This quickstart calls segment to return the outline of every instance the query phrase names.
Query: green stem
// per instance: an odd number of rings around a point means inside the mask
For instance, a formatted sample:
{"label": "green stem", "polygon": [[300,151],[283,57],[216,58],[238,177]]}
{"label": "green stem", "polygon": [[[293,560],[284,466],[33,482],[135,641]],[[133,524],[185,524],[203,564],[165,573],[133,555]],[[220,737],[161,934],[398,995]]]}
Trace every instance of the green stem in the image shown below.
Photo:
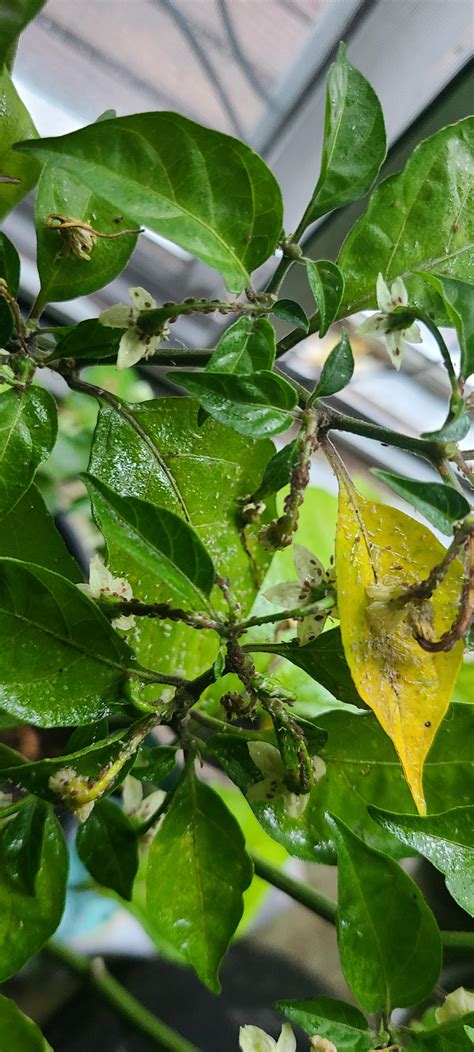
{"label": "green stem", "polygon": [[168,321],[175,321],[179,316],[197,313],[209,314],[217,312],[223,315],[235,313],[241,315],[257,315],[269,313],[271,306],[270,302],[262,303],[244,303],[237,301],[230,302],[215,300],[204,300],[191,299],[181,303],[168,303],[158,308],[142,311],[138,318],[137,325],[140,330],[151,335],[158,335]]}
{"label": "green stem", "polygon": [[113,619],[120,615],[130,615],[162,620],[170,620],[174,622],[183,622],[194,629],[221,631],[223,627],[223,623],[214,619],[208,614],[201,612],[194,612],[172,607],[165,603],[148,604],[134,599],[129,600],[101,600],[98,604],[106,615]]}
{"label": "green stem", "polygon": [[417,438],[395,432],[379,425],[341,414],[334,410],[324,407],[318,432],[324,434],[332,430],[355,434],[375,440],[420,455],[437,467],[443,458],[443,454],[437,442],[426,439]]}
{"label": "green stem", "polygon": [[[285,893],[317,915],[333,924],[336,924],[337,908],[337,903],[318,892],[309,885],[290,876],[283,870],[256,856],[252,856],[255,874]],[[441,931],[441,939],[444,950],[470,954],[474,953],[474,932],[454,931]]]}
{"label": "green stem", "polygon": [[138,1030],[147,1035],[158,1048],[164,1048],[173,1052],[200,1052],[197,1048],[150,1012],[109,973],[101,958],[91,959],[66,947],[55,940],[50,940],[45,947],[45,951],[85,979],[99,993],[126,1019]]}
{"label": "green stem", "polygon": [[283,251],[283,255],[274,273],[270,279],[265,289],[266,294],[277,294],[288,271],[294,263],[301,259],[302,255],[301,248],[298,252],[299,246],[299,242],[309,223],[307,218],[310,206],[309,204],[294,232],[286,241]]}
{"label": "green stem", "polygon": [[235,631],[239,634],[257,626],[263,625],[284,620],[294,619],[301,620],[310,615],[322,613],[331,609],[335,604],[335,597],[332,595],[328,595],[317,602],[303,606],[296,607],[287,609],[266,615],[258,616],[253,616],[235,626]]}
{"label": "green stem", "polygon": [[410,312],[414,317],[425,325],[434,337],[437,343],[445,366],[447,370],[452,392],[451,406],[453,407],[462,400],[462,394],[450,354],[449,350],[443,338],[441,333],[433,321],[427,313],[419,309],[414,310],[410,307]]}
{"label": "green stem", "polygon": [[6,817],[17,813],[21,807],[37,798],[31,794],[27,794],[9,805],[0,808],[0,821]]}
{"label": "green stem", "polygon": [[191,719],[206,727],[218,733],[236,735],[246,740],[262,740],[262,732],[249,730],[233,724],[224,721],[193,708],[191,711]]}

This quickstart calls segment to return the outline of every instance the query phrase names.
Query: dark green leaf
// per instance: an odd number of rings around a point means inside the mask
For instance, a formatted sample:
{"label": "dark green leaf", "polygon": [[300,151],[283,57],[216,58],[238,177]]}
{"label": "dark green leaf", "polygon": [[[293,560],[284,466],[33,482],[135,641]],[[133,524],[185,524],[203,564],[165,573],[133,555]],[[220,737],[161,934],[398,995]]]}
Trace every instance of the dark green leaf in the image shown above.
{"label": "dark green leaf", "polygon": [[473,1043],[467,1027],[474,1027],[474,1012],[469,1012],[459,1018],[427,1030],[411,1031],[412,1038],[409,1048],[410,1052],[472,1052]]}
{"label": "dark green leaf", "polygon": [[37,239],[37,260],[41,284],[40,299],[41,304],[71,299],[89,294],[109,283],[123,270],[137,243],[137,232],[110,239],[100,237],[88,253],[91,259],[80,258],[72,252],[67,252],[66,245],[59,231],[48,228],[47,219],[53,212],[67,219],[83,221],[102,233],[118,234],[122,230],[137,229],[133,221],[126,216],[117,212],[117,208],[93,193],[89,188],[67,171],[53,164],[46,164],[41,174],[37,190],[35,219]]}
{"label": "dark green leaf", "polygon": [[341,44],[336,61],[328,71],[324,138],[320,176],[307,213],[307,224],[335,208],[340,207],[360,197],[368,191],[378,173],[386,154],[386,139],[382,108],[375,92],[364,76],[347,61],[345,45]]}
{"label": "dark green leaf", "polygon": [[79,566],[69,553],[59,533],[38,489],[33,484],[18,501],[10,512],[0,516],[0,556],[18,559],[48,568],[76,583],[83,580]]}
{"label": "dark green leaf", "polygon": [[116,891],[118,895],[127,900],[131,899],[134,880],[138,869],[138,846],[137,837],[130,821],[123,811],[113,801],[103,800],[95,804],[94,809],[84,824],[79,827],[76,837],[76,846],[80,858],[94,879],[99,883]]}
{"label": "dark green leaf", "polygon": [[417,886],[395,861],[371,848],[358,837],[339,819],[332,819],[336,834],[338,861],[338,905],[337,924],[340,961],[346,981],[357,999],[366,1011],[389,1013],[396,1007],[407,1007],[417,1004],[431,993],[440,973],[442,958],[441,936],[436,921]]}
{"label": "dark green leaf", "polygon": [[[20,275],[20,260],[16,249],[3,232],[0,232],[0,278],[4,280],[10,293],[15,297],[18,291]],[[14,318],[10,307],[4,299],[0,297],[0,347],[5,347],[12,335],[14,328]]]}
{"label": "dark green leaf", "polygon": [[55,403],[48,391],[36,386],[29,386],[23,391],[12,389],[0,394],[0,433],[2,437],[0,449],[0,513],[4,514],[12,509],[29,487],[39,464],[47,458],[55,443],[57,427],[57,416]]}
{"label": "dark green leaf", "polygon": [[44,160],[58,164],[139,225],[143,223],[159,234],[175,242],[204,262],[222,273],[230,290],[240,292],[248,285],[250,273],[273,253],[282,228],[282,202],[279,187],[265,163],[245,145],[230,137],[203,127],[177,114],[158,112],[105,120],[64,136],[20,144],[21,148]]}
{"label": "dark green leaf", "polygon": [[304,310],[297,302],[287,299],[283,299],[276,302],[272,309],[272,313],[278,318],[307,333],[309,330],[309,320]]}
{"label": "dark green leaf", "polygon": [[255,319],[248,317],[242,317],[225,331],[219,341],[206,368],[206,372],[249,374],[259,370],[271,369],[273,365],[276,351],[275,330],[268,320],[264,318]]}
{"label": "dark green leaf", "polygon": [[[209,419],[201,430],[197,426],[197,404],[186,398],[161,398],[128,409],[140,432],[135,431],[129,422],[112,410],[102,409],[94,438],[90,472],[123,496],[141,498],[177,513],[196,530],[211,555],[217,574],[231,577],[235,595],[246,612],[256,595],[254,568],[243,546],[237,522],[237,501],[257,488],[268,460],[274,450],[272,442],[251,442]],[[144,664],[177,674],[176,670],[191,678],[212,665],[216,655],[217,641],[213,633],[195,631],[182,623],[173,625],[142,617],[132,637],[138,659]],[[133,560],[126,556],[118,544],[109,545],[109,560],[114,572],[127,577],[136,595],[148,602],[169,601],[169,589],[160,586]],[[257,572],[263,577],[270,557],[257,541],[259,524],[246,527],[246,540],[256,560]],[[261,522],[267,522],[275,514],[273,498],[269,498]],[[221,594],[215,589],[212,598],[219,609],[226,610]],[[156,699],[156,688],[145,688],[151,700]],[[177,596],[174,605],[181,605]]]}
{"label": "dark green leaf", "polygon": [[414,506],[435,528],[448,535],[453,533],[453,524],[461,519],[470,512],[470,507],[468,502],[462,494],[448,485],[431,482],[421,482],[375,468],[371,472],[404,499]]}
{"label": "dark green leaf", "polygon": [[168,375],[174,382],[183,387],[193,395],[210,415],[224,425],[243,435],[253,438],[269,437],[287,429],[294,419],[293,411],[297,403],[297,394],[292,385],[276,373],[264,370],[245,377],[231,376],[225,373],[210,373],[186,372],[177,370]]}
{"label": "dark green leaf", "polygon": [[268,463],[259,487],[252,496],[253,501],[257,502],[263,500],[272,494],[277,492],[289,483],[293,472],[298,462],[301,447],[301,443],[299,439],[295,439],[277,451]]}
{"label": "dark green leaf", "polygon": [[75,729],[70,736],[64,749],[64,754],[71,754],[89,747],[108,737],[109,733],[109,721],[107,716],[95,722]]}
{"label": "dark green leaf", "polygon": [[137,562],[146,573],[164,583],[194,608],[208,606],[207,600],[214,582],[214,570],[212,561],[194,529],[175,513],[137,498],[121,496],[90,474],[85,479],[95,515],[108,545],[121,548],[124,554]]}
{"label": "dark green leaf", "polygon": [[90,723],[118,708],[128,670],[133,667],[133,656],[128,646],[114,631],[97,606],[69,581],[44,568],[2,557],[0,561],[0,704],[7,712],[40,726],[66,726]]}
{"label": "dark green leaf", "polygon": [[359,1010],[354,1006],[330,997],[323,996],[306,1000],[285,1000],[277,1002],[276,1007],[290,1022],[301,1027],[309,1036],[318,1035],[334,1043],[338,1052],[369,1052],[376,1042],[376,1035],[369,1030],[367,1020]]}
{"label": "dark green leaf", "polygon": [[439,870],[445,875],[447,887],[453,897],[470,915],[474,917],[474,806],[455,808],[440,814],[427,816],[394,814],[371,806],[370,814],[382,827],[390,832],[402,842],[422,854]]}
{"label": "dark green leaf", "polygon": [[193,770],[188,768],[174,794],[171,806],[151,846],[147,872],[147,904],[155,925],[163,937],[173,944],[193,966],[201,980],[216,994],[220,988],[218,973],[222,959],[242,915],[243,905],[242,895],[252,880],[252,866],[245,849],[245,841],[239,825],[216,793],[197,779]]}
{"label": "dark green leaf", "polygon": [[8,62],[12,50],[15,46],[17,38],[25,27],[36,15],[44,5],[45,0],[2,0],[0,11],[0,66]]}
{"label": "dark green leaf", "polygon": [[16,1003],[0,994],[0,1049],[4,1052],[54,1052],[35,1023],[19,1009]]}
{"label": "dark green leaf", "polygon": [[466,436],[470,428],[470,419],[463,402],[459,402],[454,411],[454,413],[450,413],[446,421],[438,431],[423,432],[421,437],[431,440],[446,442],[458,442]]}
{"label": "dark green leaf", "polygon": [[7,822],[4,829],[2,839],[2,863],[5,867],[6,875],[13,885],[17,886],[25,894],[34,895],[36,880],[41,860],[44,829],[48,813],[48,807],[42,801],[34,799],[20,807],[16,815]]}
{"label": "dark green leaf", "polygon": [[73,358],[79,361],[92,361],[104,359],[116,358],[120,341],[123,334],[122,330],[103,325],[96,319],[87,319],[71,329],[67,329],[66,333],[57,343],[54,351],[49,360],[53,361],[67,357]]}
{"label": "dark green leaf", "polygon": [[448,316],[457,333],[461,352],[461,377],[467,380],[474,371],[474,290],[473,286],[464,281],[439,274],[419,272],[430,283],[441,296],[445,304]]}
{"label": "dark green leaf", "polygon": [[314,397],[326,397],[336,393],[344,388],[350,382],[354,368],[354,361],[350,342],[346,332],[343,332],[341,339],[330,353],[324,364],[319,381],[314,392]]}
{"label": "dark green leaf", "polygon": [[[106,791],[110,792],[125,776],[132,766],[138,746],[142,737],[142,727],[140,722],[136,722],[127,729],[123,729],[105,739],[95,741],[72,752],[68,751],[64,756],[43,759],[33,762],[26,762],[12,750],[3,748],[0,754],[0,778],[2,783],[9,781],[57,805],[60,793],[50,781],[65,769],[74,772],[83,783],[86,791],[88,783],[99,782],[105,772],[109,772],[115,764],[116,776],[108,782]],[[122,766],[119,761],[125,759]]]}
{"label": "dark green leaf", "polygon": [[[432,270],[467,281],[474,279],[472,260],[472,242],[474,238],[474,208],[469,188],[473,146],[474,118],[467,118],[434,134],[415,149],[403,171],[387,178],[373,193],[368,208],[352,229],[342,248],[338,262],[345,279],[345,294],[338,316],[345,317],[363,308],[376,307],[376,281],[379,271],[390,284],[398,274],[406,280],[415,269]],[[424,279],[411,277],[407,282],[411,302],[424,307],[427,287]]]}
{"label": "dark green leaf", "polygon": [[36,954],[57,928],[63,914],[67,880],[68,856],[64,836],[58,821],[53,813],[49,812],[45,821],[40,864],[37,872],[34,895],[27,894],[11,881],[3,861],[3,838],[8,825],[0,829],[0,943],[2,947],[0,958],[0,983],[14,974],[32,957]]}
{"label": "dark green leaf", "polygon": [[[359,696],[351,676],[344,653],[339,626],[323,633],[313,641],[302,646],[297,643],[289,642],[269,643],[264,652],[278,654],[302,669],[317,682],[322,684],[335,698],[346,703],[362,708],[366,707]],[[263,650],[264,644],[259,644],[259,650]]]}
{"label": "dark green leaf", "polygon": [[306,260],[306,265],[309,283],[318,309],[320,318],[319,325],[319,336],[323,337],[337,316],[344,289],[344,279],[337,265],[329,261],[318,261]]}
{"label": "dark green leaf", "polygon": [[18,95],[6,68],[0,71],[0,174],[13,180],[12,182],[0,182],[0,218],[2,218],[17,205],[36,183],[40,170],[40,165],[35,158],[19,154],[12,150],[12,145],[21,138],[33,138],[37,133],[30,116]]}
{"label": "dark green leaf", "polygon": [[176,761],[176,751],[174,747],[158,746],[140,750],[133,768],[133,776],[143,781],[152,783],[159,787],[161,784],[174,768]]}

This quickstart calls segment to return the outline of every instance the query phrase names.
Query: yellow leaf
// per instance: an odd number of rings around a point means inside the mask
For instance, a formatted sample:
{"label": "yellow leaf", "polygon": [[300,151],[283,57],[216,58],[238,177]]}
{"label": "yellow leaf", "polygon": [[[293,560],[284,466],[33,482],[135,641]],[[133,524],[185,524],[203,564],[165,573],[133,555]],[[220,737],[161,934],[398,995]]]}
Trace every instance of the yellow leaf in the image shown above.
{"label": "yellow leaf", "polygon": [[439,726],[447,710],[463,654],[463,644],[459,641],[451,651],[430,653],[422,649],[414,637],[415,625],[437,638],[451,626],[457,614],[462,586],[463,568],[459,559],[454,560],[441,584],[429,601],[398,604],[386,601],[392,589],[422,581],[443,557],[445,550],[429,530],[397,509],[364,498],[340,477],[339,513],[336,546],[337,599],[345,655],[360,696],[372,710],[395,746],[418,811],[426,814],[422,780],[423,765]]}

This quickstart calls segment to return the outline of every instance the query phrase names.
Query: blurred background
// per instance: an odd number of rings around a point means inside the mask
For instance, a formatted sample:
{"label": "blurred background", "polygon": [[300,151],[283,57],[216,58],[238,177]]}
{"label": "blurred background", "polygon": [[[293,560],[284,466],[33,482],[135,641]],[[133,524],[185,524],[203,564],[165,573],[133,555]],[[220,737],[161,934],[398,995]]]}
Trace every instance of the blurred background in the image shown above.
{"label": "blurred background", "polygon": [[[383,175],[401,169],[417,141],[472,111],[473,0],[79,0],[49,0],[40,15],[22,34],[13,79],[41,135],[61,134],[91,122],[112,106],[120,115],[149,110],[172,110],[246,140],[264,157],[283,187],[286,231],[296,226],[317,179],[323,132],[326,74],[341,39],[347,43],[349,60],[366,75],[382,100],[390,148]],[[271,1002],[280,996],[310,996],[320,992],[348,996],[339,970],[334,929],[275,892],[266,897],[260,881],[247,905],[245,939],[235,945],[223,969],[223,999],[217,1002],[189,973],[163,956],[154,960],[155,947],[137,920],[112,901],[83,890],[84,874],[77,865],[62,935],[81,950],[114,954],[116,974],[151,1008],[208,1052],[236,1050],[238,1025],[250,1021],[277,1033]],[[394,373],[381,342],[359,336],[360,313],[348,322],[357,367],[351,384],[333,404],[340,409],[416,436],[425,420],[433,430],[444,421],[448,387],[433,338],[424,330],[424,343],[410,348],[400,374]],[[58,966],[46,960],[28,966],[9,989],[42,1025],[56,1052],[140,1052],[152,1047]],[[218,275],[157,235],[145,231],[125,272],[106,288],[83,299],[50,306],[42,319],[46,325],[77,322],[126,299],[128,286],[143,285],[160,303],[192,296],[219,297],[224,291]],[[93,402],[55,387],[62,404],[59,446],[41,474],[42,491],[64,534],[73,533],[85,568],[95,539],[76,474],[86,468],[96,410]],[[303,519],[300,541],[313,545],[317,519],[318,555],[327,561],[331,550],[335,513],[335,485],[326,464],[315,457],[313,472],[314,491]],[[376,492],[368,467],[377,466],[410,476],[416,467],[409,454],[347,435],[337,443],[352,474]],[[39,290],[35,264],[34,201],[30,196],[6,219],[3,228],[22,254],[22,304],[27,311]],[[119,375],[111,366],[88,371],[95,381],[134,401],[172,389],[158,368],[145,368]],[[365,206],[364,200],[328,217],[310,231],[304,246],[307,257],[335,259],[346,234]],[[336,324],[321,341],[317,335],[304,340],[284,359],[283,368],[311,387],[326,356],[341,334]],[[223,322],[207,316],[182,319],[173,327],[171,346],[214,347]],[[334,700],[293,668],[302,708],[310,716],[334,705]],[[426,865],[418,870],[447,927],[456,927],[456,915],[444,899],[442,883]],[[310,312],[313,308],[304,268],[292,267],[282,294],[298,300]],[[335,895],[335,872],[329,867],[306,867],[292,860],[289,870],[316,882],[320,890]],[[281,862],[286,854],[265,839],[245,809],[246,832],[255,849]],[[474,700],[474,666],[465,670],[457,692],[460,700]],[[254,278],[262,288],[276,261],[269,261]],[[445,977],[448,987],[468,979],[468,961],[463,974]],[[431,477],[429,465],[417,460],[417,477]],[[445,338],[456,356],[455,333],[446,329]],[[466,448],[474,447],[473,433],[465,439]],[[28,746],[32,754],[40,747],[33,739]]]}

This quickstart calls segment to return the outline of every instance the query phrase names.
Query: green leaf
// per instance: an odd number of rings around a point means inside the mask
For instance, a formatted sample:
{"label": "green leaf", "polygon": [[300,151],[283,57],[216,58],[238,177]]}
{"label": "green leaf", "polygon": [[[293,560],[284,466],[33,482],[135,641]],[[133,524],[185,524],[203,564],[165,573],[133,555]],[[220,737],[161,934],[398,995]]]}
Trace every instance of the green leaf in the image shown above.
{"label": "green leaf", "polygon": [[36,15],[44,5],[45,0],[2,0],[0,12],[0,66],[8,63],[11,53],[15,46],[17,38],[25,27]]}
{"label": "green leaf", "polygon": [[25,894],[34,895],[36,880],[40,865],[43,839],[45,825],[48,814],[48,808],[42,801],[34,799],[20,807],[16,815],[9,819],[5,826],[2,839],[2,863],[5,867],[5,872],[12,884],[19,887]]}
{"label": "green leaf", "polygon": [[341,967],[350,989],[366,1011],[389,1013],[394,1009],[415,1005],[431,993],[440,973],[442,958],[441,936],[436,921],[416,884],[393,860],[369,847],[339,819],[331,819],[335,827],[338,851],[338,898],[337,931]]}
{"label": "green leaf", "polygon": [[253,502],[258,502],[277,492],[289,483],[293,472],[298,462],[301,446],[300,439],[295,439],[275,453],[267,465],[261,482],[258,488],[252,496]]}
{"label": "green leaf", "polygon": [[29,386],[23,391],[12,389],[0,394],[0,513],[4,514],[11,510],[29,487],[34,477],[37,467],[47,458],[55,443],[57,428],[57,416],[55,403],[48,391],[36,386]]}
{"label": "green leaf", "polygon": [[156,747],[144,748],[139,751],[136,761],[133,767],[133,776],[145,782],[149,782],[159,787],[175,767],[176,759],[176,751],[174,747],[158,746]]}
{"label": "green leaf", "polygon": [[214,582],[214,569],[211,559],[195,531],[190,525],[173,512],[137,498],[121,496],[90,474],[85,479],[95,516],[107,542],[121,548],[124,554],[137,562],[147,574],[165,584],[193,607],[201,608],[208,605],[207,601]]}
{"label": "green leaf", "polygon": [[[142,725],[137,721],[126,729],[122,729],[104,739],[100,739],[82,747],[67,751],[63,756],[47,758],[33,762],[25,762],[19,754],[10,749],[0,752],[0,776],[2,783],[9,781],[48,801],[57,804],[60,793],[51,782],[64,769],[72,770],[85,783],[93,783],[100,782],[105,772],[110,775],[115,764],[116,776],[108,780],[106,792],[110,793],[123,779],[133,765],[135,754],[142,736]],[[121,758],[126,762],[120,765]]]}
{"label": "green leaf", "polygon": [[83,579],[80,569],[74,558],[70,555],[60,534],[57,529],[40,493],[33,484],[9,512],[0,516],[0,556],[18,559],[48,568],[76,583]]}
{"label": "green leaf", "polygon": [[68,171],[96,194],[120,210],[138,225],[145,224],[157,233],[176,243],[222,274],[230,291],[240,292],[249,284],[250,273],[273,253],[282,229],[282,201],[278,184],[264,162],[246,145],[226,135],[203,127],[177,114],[157,112],[105,120],[64,136],[21,143],[19,148]]}
{"label": "green leaf", "polygon": [[126,234],[112,239],[98,238],[88,254],[90,259],[80,258],[72,252],[67,252],[66,244],[59,232],[46,226],[48,217],[55,213],[69,219],[83,221],[102,233],[117,234],[124,230],[135,229],[133,221],[126,216],[117,212],[117,208],[95,194],[77,178],[54,164],[46,164],[41,174],[37,190],[35,220],[37,239],[37,261],[41,285],[39,300],[41,304],[71,299],[90,294],[113,280],[124,268],[136,246],[138,233]]}
{"label": "green leaf", "polygon": [[20,138],[35,137],[37,133],[30,116],[18,95],[6,68],[0,70],[0,174],[13,182],[0,182],[0,218],[2,218],[17,205],[36,183],[40,170],[40,165],[35,158],[17,154],[11,147]]}
{"label": "green leaf", "polygon": [[68,856],[64,836],[58,821],[51,810],[45,820],[40,862],[36,877],[34,895],[27,894],[11,881],[3,861],[4,854],[3,841],[8,824],[0,828],[0,942],[2,949],[0,960],[0,983],[15,974],[32,957],[36,954],[55,931],[61,919],[64,907],[67,880]]}
{"label": "green leaf", "polygon": [[[402,172],[388,177],[372,194],[367,210],[351,230],[339,254],[338,264],[345,278],[345,292],[338,316],[344,317],[364,308],[376,307],[375,295],[377,275],[380,271],[388,283],[400,275],[405,281],[415,270],[433,271],[468,281],[474,281],[472,245],[474,238],[474,208],[469,188],[472,171],[474,118],[467,118],[436,133],[417,146]],[[420,307],[425,305],[426,281],[420,278],[411,278],[407,283],[411,301]]]}
{"label": "green leaf", "polygon": [[2,557],[0,561],[0,704],[7,712],[40,726],[66,726],[89,723],[118,709],[127,673],[133,667],[134,659],[129,647],[114,631],[98,607],[71,582],[44,568]]}
{"label": "green leaf", "polygon": [[323,685],[337,700],[362,708],[366,707],[359,695],[353,682],[345,657],[339,626],[323,633],[311,642],[301,646],[297,643],[280,641],[279,643],[259,644],[259,650],[265,648],[265,652],[277,654],[303,670],[317,682]]}
{"label": "green leaf", "polygon": [[293,421],[295,415],[293,411],[297,403],[297,393],[290,383],[274,372],[263,370],[244,377],[230,376],[226,373],[188,372],[177,370],[168,375],[174,382],[183,387],[195,397],[210,416],[241,434],[253,438],[269,437],[287,429]]}
{"label": "green leaf", "polygon": [[344,388],[351,380],[354,368],[354,361],[351,346],[347,333],[343,332],[341,339],[330,353],[323,366],[320,377],[312,398],[326,397],[336,393]]}
{"label": "green leaf", "polygon": [[122,330],[103,325],[96,319],[88,319],[67,330],[65,335],[59,340],[48,361],[54,361],[64,358],[72,358],[78,361],[92,362],[103,359],[116,358],[118,351],[120,340],[123,334]]}
{"label": "green leaf", "polygon": [[431,482],[421,482],[375,468],[370,471],[400,496],[414,506],[436,529],[448,535],[453,533],[453,524],[465,517],[470,511],[470,505],[462,494],[448,485]]}
{"label": "green leaf", "polygon": [[411,1041],[409,1047],[410,1052],[472,1052],[472,1038],[468,1030],[474,1026],[474,1012],[470,1012],[458,1018],[427,1030],[411,1031]]}
{"label": "green leaf", "polygon": [[14,1001],[0,995],[0,1049],[5,1052],[54,1052],[35,1023],[18,1008]]}
{"label": "green leaf", "polygon": [[306,215],[307,226],[325,213],[354,201],[368,191],[378,173],[386,154],[386,139],[382,108],[375,92],[364,76],[347,61],[345,45],[340,44],[336,62],[330,67],[327,84],[324,138],[320,176]]}
{"label": "green leaf", "polygon": [[[161,398],[127,410],[139,431],[113,410],[101,410],[94,438],[90,472],[125,497],[140,498],[178,514],[195,529],[212,558],[217,574],[232,578],[234,593],[244,610],[248,611],[256,593],[255,571],[263,577],[269,562],[269,555],[257,541],[259,524],[246,527],[246,540],[255,560],[255,568],[244,548],[237,521],[238,499],[247,496],[258,487],[267,462],[274,450],[272,442],[252,442],[209,419],[200,430],[197,425],[197,404],[186,398]],[[162,623],[155,619],[142,618],[131,636],[138,659],[144,664],[192,678],[213,664],[219,644],[214,633],[196,631],[183,624]],[[156,578],[150,579],[137,562],[126,556],[119,544],[109,543],[109,561],[114,573],[127,576],[136,595],[147,602],[169,601],[169,589],[157,584]],[[225,611],[225,604],[219,591],[215,588],[212,598],[217,609]],[[274,502],[270,497],[261,524],[275,515]],[[153,700],[157,695],[156,688],[147,687],[144,692]],[[180,605],[178,595],[172,605]]]}
{"label": "green leaf", "polygon": [[421,437],[431,440],[447,442],[457,442],[462,440],[467,434],[470,428],[470,420],[464,402],[459,402],[455,408],[454,412],[450,413],[446,421],[438,431],[422,432]]}
{"label": "green leaf", "polygon": [[94,809],[84,824],[79,827],[76,837],[76,845],[79,857],[95,880],[99,883],[116,891],[118,895],[127,900],[131,899],[134,880],[138,869],[138,843],[136,834],[130,821],[125,813],[113,801],[103,800],[95,804]]}
{"label": "green leaf", "polygon": [[439,274],[421,272],[420,275],[433,286],[442,298],[446,308],[448,316],[457,333],[461,352],[461,377],[466,380],[474,371],[474,288],[466,282]]}
{"label": "green leaf", "polygon": [[[15,297],[17,296],[20,276],[20,260],[16,249],[3,232],[0,232],[0,278],[4,280],[10,293]],[[10,307],[4,299],[0,297],[0,347],[5,347],[11,337],[14,330],[14,318]]]}
{"label": "green leaf", "polygon": [[286,322],[308,334],[309,329],[309,320],[304,310],[297,302],[287,299],[283,299],[276,302],[272,309],[272,313],[281,320]]}
{"label": "green leaf", "polygon": [[192,768],[188,767],[174,794],[171,805],[150,849],[147,873],[147,904],[155,925],[163,937],[173,944],[195,969],[200,979],[216,994],[220,988],[218,974],[221,962],[243,912],[242,894],[252,880],[252,865],[245,849],[245,842],[239,826],[222,801],[213,790],[198,780]]}
{"label": "green leaf", "polygon": [[206,372],[249,374],[259,370],[271,369],[273,365],[276,351],[275,330],[268,320],[264,318],[258,318],[242,317],[227,329],[221,337],[206,368]]}
{"label": "green leaf", "polygon": [[446,886],[457,903],[472,916],[474,916],[474,806],[455,808],[440,814],[425,817],[397,814],[371,807],[370,814],[382,827],[390,832],[402,842],[426,857],[446,878]]}
{"label": "green leaf", "polygon": [[309,1036],[318,1035],[334,1043],[338,1052],[369,1052],[376,1042],[376,1035],[370,1030],[366,1019],[356,1007],[331,997],[322,996],[306,1000],[288,1000],[278,1001],[275,1007],[292,1023],[301,1027]]}
{"label": "green leaf", "polygon": [[344,279],[337,265],[329,261],[319,261],[305,260],[309,283],[319,312],[319,336],[323,337],[337,316],[344,289]]}

